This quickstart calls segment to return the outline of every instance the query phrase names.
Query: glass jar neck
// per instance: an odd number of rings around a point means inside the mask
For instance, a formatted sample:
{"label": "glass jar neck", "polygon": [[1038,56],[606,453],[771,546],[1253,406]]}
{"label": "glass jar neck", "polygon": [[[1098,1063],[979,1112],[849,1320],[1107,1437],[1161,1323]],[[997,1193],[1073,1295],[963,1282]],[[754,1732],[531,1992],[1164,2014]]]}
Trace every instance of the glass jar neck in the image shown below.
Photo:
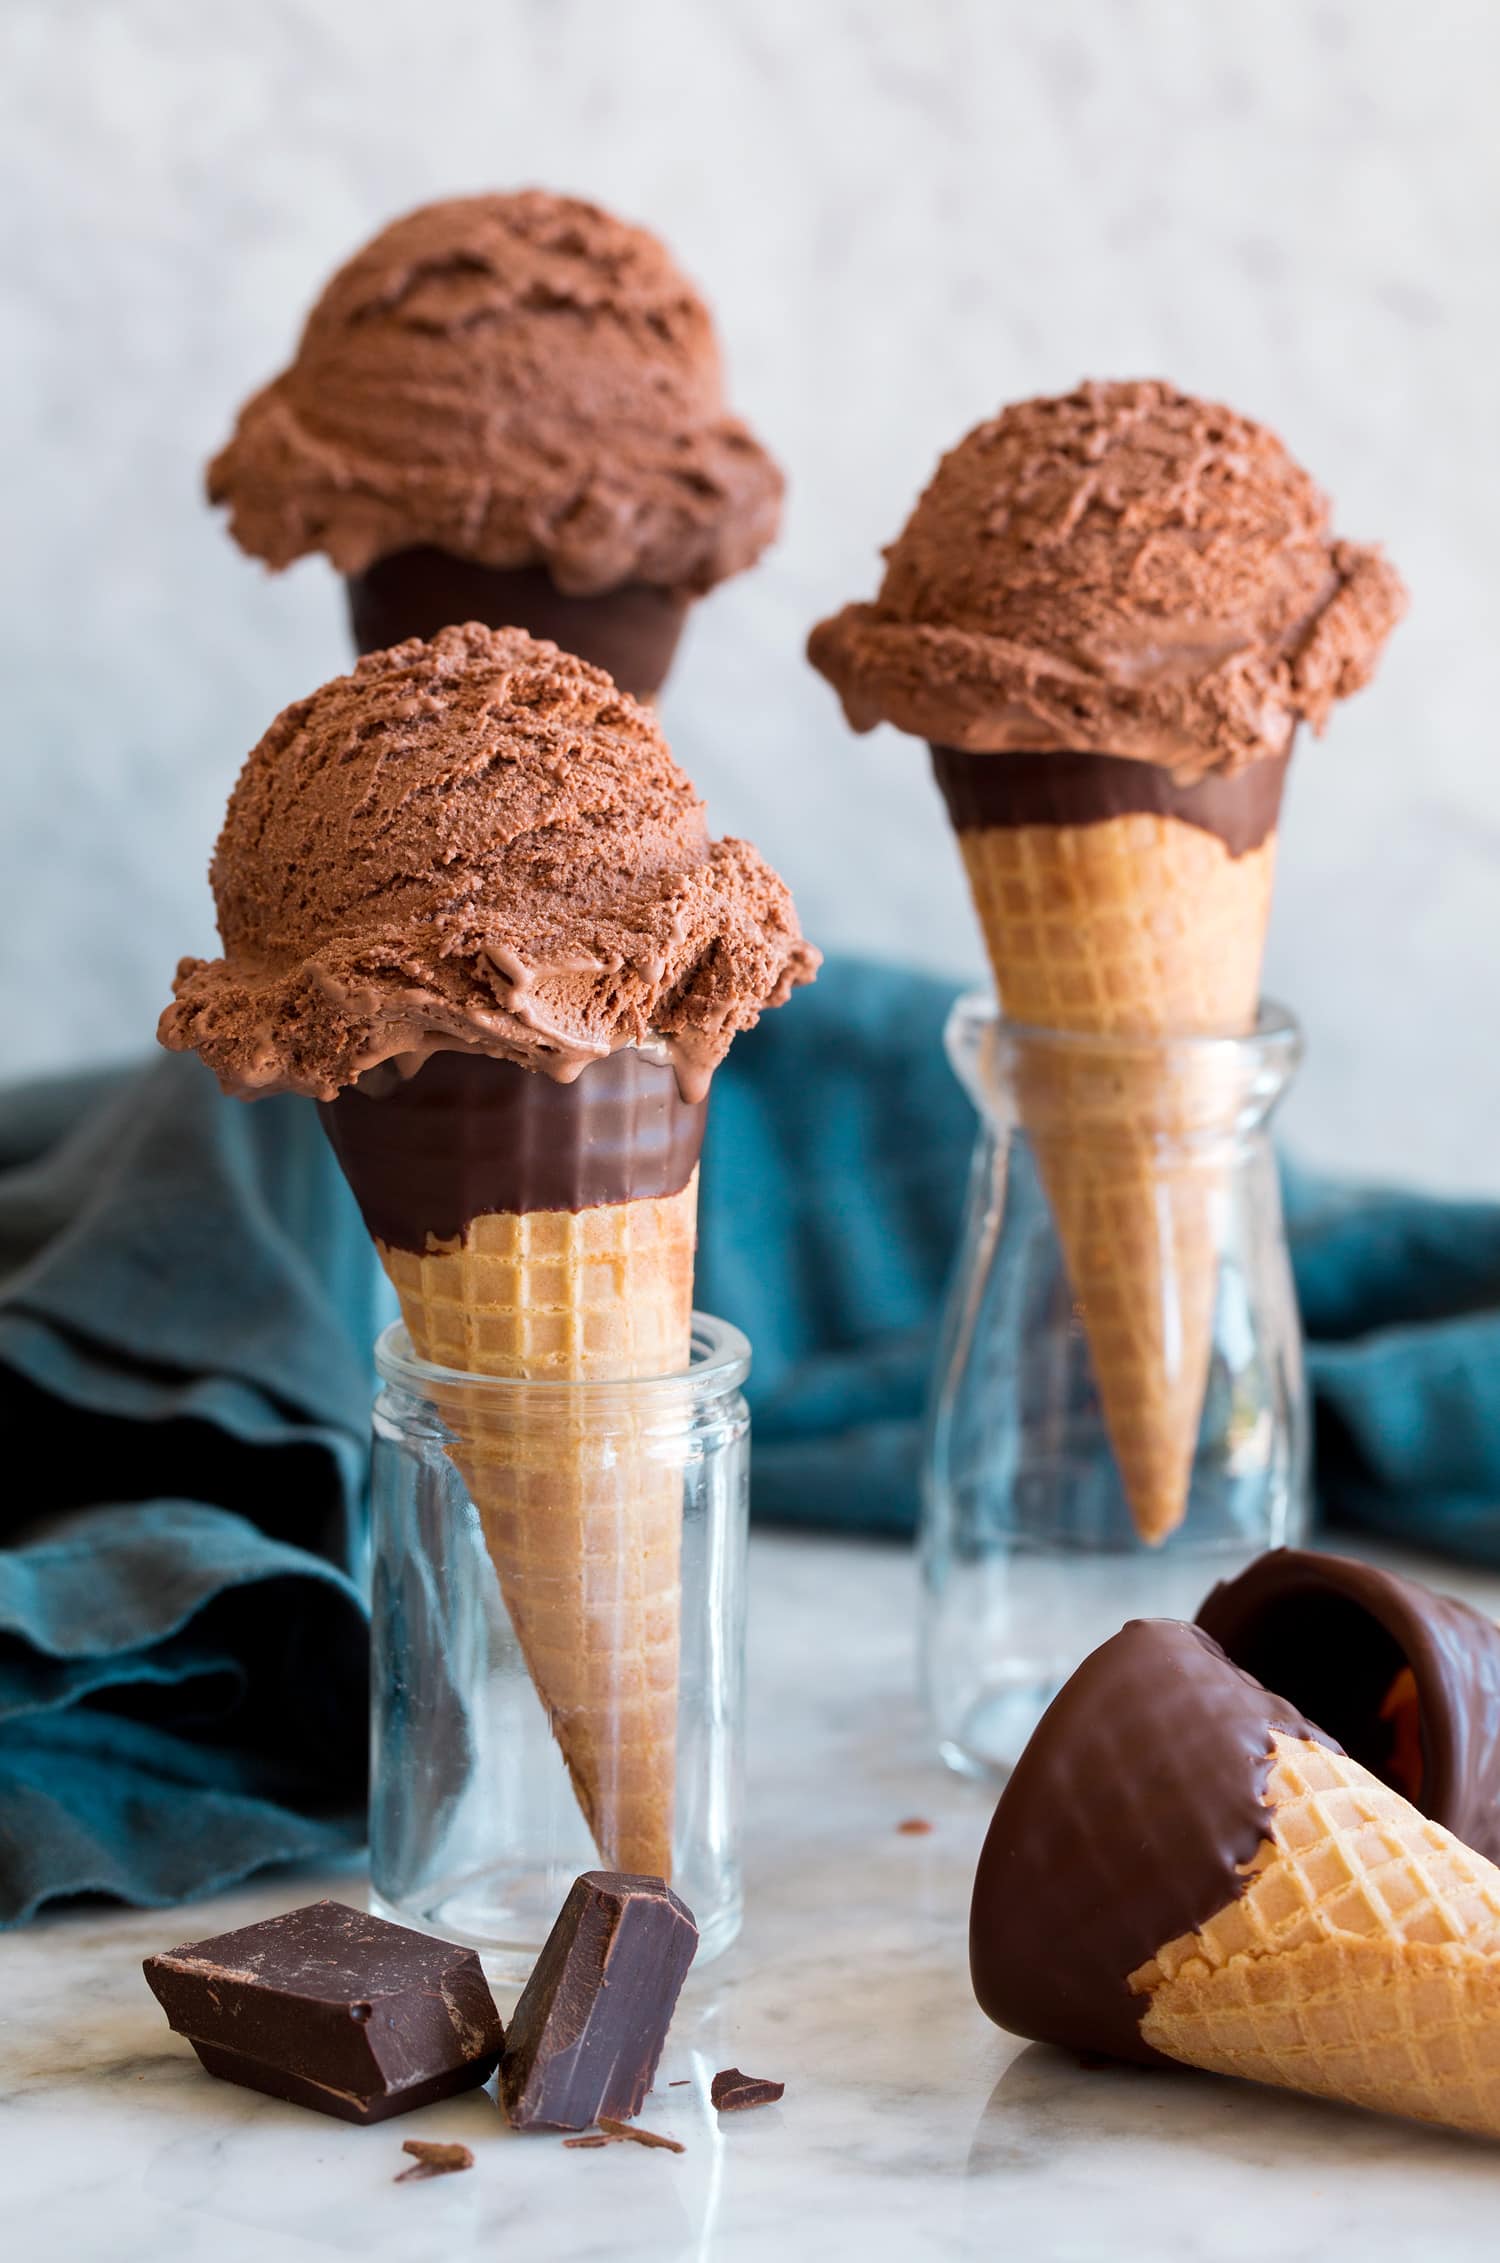
{"label": "glass jar neck", "polygon": [[988,993],[961,996],[950,1012],[944,1037],[951,1066],[992,1132],[1004,1138],[1022,1125],[1031,1135],[1107,1138],[1128,1135],[1191,1145],[1250,1140],[1263,1131],[1294,1075],[1302,1054],[1302,1033],[1292,1014],[1272,1002],[1263,1003],[1255,1028],[1244,1035],[1093,1034],[1050,1029],[1008,1021]]}

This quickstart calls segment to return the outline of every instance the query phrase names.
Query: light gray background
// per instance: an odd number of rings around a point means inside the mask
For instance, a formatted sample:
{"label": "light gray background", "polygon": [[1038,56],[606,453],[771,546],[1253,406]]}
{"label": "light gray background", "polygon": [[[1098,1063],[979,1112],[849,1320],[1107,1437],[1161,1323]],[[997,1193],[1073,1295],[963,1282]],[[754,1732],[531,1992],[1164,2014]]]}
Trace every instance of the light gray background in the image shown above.
{"label": "light gray background", "polygon": [[211,945],[205,859],[237,764],[275,710],[346,663],[338,588],[320,560],[273,580],[236,553],[200,499],[200,469],[243,394],[279,366],[325,273],[389,216],[436,194],[537,181],[590,193],[663,231],[718,306],[737,401],[785,461],[793,483],[785,539],[764,567],[701,608],[666,708],[669,732],[722,830],[749,833],[786,873],[817,939],[964,971],[979,959],[958,865],[918,750],[891,733],[855,742],[800,652],[811,619],[874,585],[878,558],[942,447],[1006,399],[1096,374],[1164,373],[1273,422],[1334,495],[1341,529],[1386,540],[1415,597],[1380,678],[1297,763],[1267,979],[1305,1017],[1312,1057],[1287,1121],[1304,1154],[1371,1172],[1500,1190],[1500,771],[1493,722],[1499,169],[1494,117],[1500,14],[1479,0],[621,0],[5,0],[0,15],[0,233],[4,248],[6,821],[0,846],[8,1069],[49,1067],[146,1045],[177,954]]}

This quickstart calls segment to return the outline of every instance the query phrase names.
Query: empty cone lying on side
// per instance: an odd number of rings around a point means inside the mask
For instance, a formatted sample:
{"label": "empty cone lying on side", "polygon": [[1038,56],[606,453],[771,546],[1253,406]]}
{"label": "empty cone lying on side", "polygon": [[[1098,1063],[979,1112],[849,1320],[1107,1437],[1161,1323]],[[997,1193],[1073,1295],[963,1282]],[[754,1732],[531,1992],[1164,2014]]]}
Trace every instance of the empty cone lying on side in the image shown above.
{"label": "empty cone lying on side", "polygon": [[1247,1874],[1243,1891],[1193,1933],[1164,1944],[1128,1983],[1142,2001],[1141,2035],[1154,2050],[1186,2064],[1500,2138],[1500,1871],[1350,1759],[1317,1744],[1277,1735],[1266,1794],[1271,1836]]}
{"label": "empty cone lying on side", "polygon": [[[323,1121],[394,1286],[418,1357],[451,1372],[432,1381],[519,1642],[601,1856],[613,1868],[666,1877],[671,1867],[680,1610],[681,1473],[657,1453],[649,1411],[608,1416],[567,1386],[681,1375],[689,1359],[698,1156],[709,1076],[734,1036],[816,969],[783,886],[745,842],[709,840],[700,805],[650,716],[599,671],[525,635],[470,626],[378,653],[277,720],[241,774],[213,865],[224,959],[184,963],[160,1035],[172,1047],[199,1050],[232,1092],[301,1091],[323,1102]],[[498,1415],[469,1375],[562,1386]]]}
{"label": "empty cone lying on side", "polygon": [[1205,1599],[1195,1621],[1236,1664],[1265,1684],[1286,1692],[1352,1755],[1472,1849],[1500,1861],[1500,1626],[1474,1606],[1367,1562],[1318,1551],[1278,1548],[1258,1556],[1237,1578],[1218,1584]]}
{"label": "empty cone lying on side", "polygon": [[836,686],[856,730],[886,721],[929,741],[1009,1022],[1100,1040],[1143,1041],[1110,1062],[1032,1046],[1021,1063],[1020,1103],[1087,1336],[1104,1418],[1138,1532],[1163,1540],[1185,1513],[1211,1343],[1226,1177],[1224,1128],[1212,1154],[1213,1064],[1202,1070],[1159,1040],[1245,1034],[1255,1023],[1284,768],[1300,720],[1320,730],[1334,701],[1364,684],[1405,597],[1380,553],[1332,538],[1324,499],[1271,433],[1228,410],[1151,383],[1086,384],[1069,396],[1020,403],[973,431],[943,462],[894,546],[877,601],[848,607],[813,631],[809,656]]}
{"label": "empty cone lying on side", "polygon": [[1201,1630],[1161,1621],[1133,1622],[1086,1661],[1045,1715],[998,1805],[976,1877],[970,1943],[976,1995],[989,2016],[1021,2035],[1153,2064],[1178,2063],[1500,2138],[1500,1871],[1229,1661]]}

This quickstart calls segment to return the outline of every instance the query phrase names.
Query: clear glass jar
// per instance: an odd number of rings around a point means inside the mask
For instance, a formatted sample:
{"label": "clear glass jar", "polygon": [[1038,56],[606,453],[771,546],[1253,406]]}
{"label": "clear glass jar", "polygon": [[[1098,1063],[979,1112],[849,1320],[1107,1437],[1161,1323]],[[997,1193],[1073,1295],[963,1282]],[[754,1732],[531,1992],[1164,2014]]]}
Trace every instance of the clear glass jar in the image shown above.
{"label": "clear glass jar", "polygon": [[[1046,1704],[1084,1656],[1133,1616],[1193,1617],[1207,1590],[1265,1548],[1297,1542],[1306,1528],[1307,1421],[1299,1326],[1268,1124],[1301,1056],[1300,1030],[1282,1009],[1267,1006],[1249,1037],[1094,1038],[1006,1024],[988,994],[958,1000],[945,1033],[950,1060],[981,1116],[965,1216],[930,1404],[921,1519],[922,1667],[926,1697],[943,1758],[957,1770],[999,1781],[1014,1762]],[[1146,1331],[1182,1428],[1176,1527],[1154,1541],[1141,1538],[1139,1476],[1133,1511],[1111,1436],[1128,1434],[1132,1397],[1117,1377],[1106,1408],[1088,1335],[1091,1318],[1107,1360],[1121,1327]],[[1125,1253],[1124,1279],[1080,1278]]]}
{"label": "clear glass jar", "polygon": [[[587,1560],[576,1575],[590,1611],[631,1585],[621,1552],[641,1545],[640,1500],[655,1502],[655,1547],[680,1506],[680,1594],[674,1772],[666,1729],[672,1880],[700,1925],[700,1962],[722,1953],[741,1923],[740,1836],[749,1417],[741,1389],[751,1361],[748,1341],[727,1323],[695,1313],[690,1368],[680,1376],[614,1383],[517,1382],[435,1368],[416,1358],[399,1323],[378,1339],[372,1494],[372,1769],[370,1803],[372,1906],[382,1916],[474,1946],[497,1979],[525,1979],[576,1874],[621,1865],[596,1846],[513,1622],[528,1612],[526,1578],[539,1595],[567,1574],[506,1559],[494,1520],[501,1465],[548,1468],[551,1493],[584,1508]],[[606,1642],[590,1733],[590,1764],[609,1771],[609,1736],[630,1739],[633,1662],[621,1656],[619,1712],[609,1710],[614,1649]],[[501,1590],[509,1575],[514,1615]]]}

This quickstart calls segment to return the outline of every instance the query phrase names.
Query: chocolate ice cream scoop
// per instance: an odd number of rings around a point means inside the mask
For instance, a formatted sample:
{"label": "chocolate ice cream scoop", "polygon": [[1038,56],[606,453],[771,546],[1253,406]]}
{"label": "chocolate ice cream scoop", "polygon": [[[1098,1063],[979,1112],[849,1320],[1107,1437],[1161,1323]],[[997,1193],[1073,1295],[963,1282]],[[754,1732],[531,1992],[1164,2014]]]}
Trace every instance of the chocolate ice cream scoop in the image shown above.
{"label": "chocolate ice cream scoop", "polygon": [[483,1053],[565,1081],[622,1046],[646,1046],[673,1065],[685,1099],[698,1099],[735,1034],[813,975],[819,955],[802,939],[787,888],[746,842],[709,839],[702,806],[650,715],[596,669],[518,631],[469,626],[373,655],[281,715],[249,758],[234,791],[211,869],[224,957],[182,962],[159,1034],[169,1048],[198,1050],[231,1092],[297,1091],[323,1100],[389,1062],[389,1078],[412,1076],[435,1051]]}
{"label": "chocolate ice cream scoop", "polygon": [[1359,1761],[1468,1846],[1500,1861],[1500,1627],[1471,1606],[1372,1565],[1316,1552],[1281,1549],[1264,1554],[1236,1579],[1216,1586],[1198,1613],[1198,1623],[1244,1671],[1291,1693]]}
{"label": "chocolate ice cream scoop", "polygon": [[433,203],[391,224],[335,275],[312,310],[292,365],[246,404],[231,440],[208,468],[209,498],[229,507],[235,540],[276,569],[319,549],[350,579],[351,614],[360,650],[374,650],[467,619],[525,627],[607,667],[627,688],[644,695],[661,683],[689,598],[751,565],[777,532],[783,483],[777,467],[725,402],[717,341],[705,302],[655,237],[583,201],[530,190]]}
{"label": "chocolate ice cream scoop", "polygon": [[1321,729],[1334,702],[1367,683],[1384,640],[1404,609],[1404,588],[1378,550],[1334,537],[1324,496],[1268,428],[1157,381],[1084,384],[1067,396],[1019,402],[972,431],[943,461],[888,555],[884,581],[874,603],[850,605],[812,631],[810,658],[837,688],[854,729],[886,721],[940,748],[971,754],[1091,753],[1160,763],[1183,785],[1288,752],[1299,720]]}
{"label": "chocolate ice cream scoop", "polygon": [[1133,1621],[1084,1661],[1043,1716],[1001,1795],[979,1862],[971,1910],[971,1973],[979,2005],[991,2019],[1018,2036],[1155,2064],[1159,2055],[1139,2034],[1145,2001],[1126,1984],[1166,1943],[1195,1932],[1241,1892],[1245,1872],[1272,1833],[1266,1796],[1276,1733],[1327,1745],[1329,1740],[1293,1707],[1236,1667],[1200,1629],[1171,1621]]}

